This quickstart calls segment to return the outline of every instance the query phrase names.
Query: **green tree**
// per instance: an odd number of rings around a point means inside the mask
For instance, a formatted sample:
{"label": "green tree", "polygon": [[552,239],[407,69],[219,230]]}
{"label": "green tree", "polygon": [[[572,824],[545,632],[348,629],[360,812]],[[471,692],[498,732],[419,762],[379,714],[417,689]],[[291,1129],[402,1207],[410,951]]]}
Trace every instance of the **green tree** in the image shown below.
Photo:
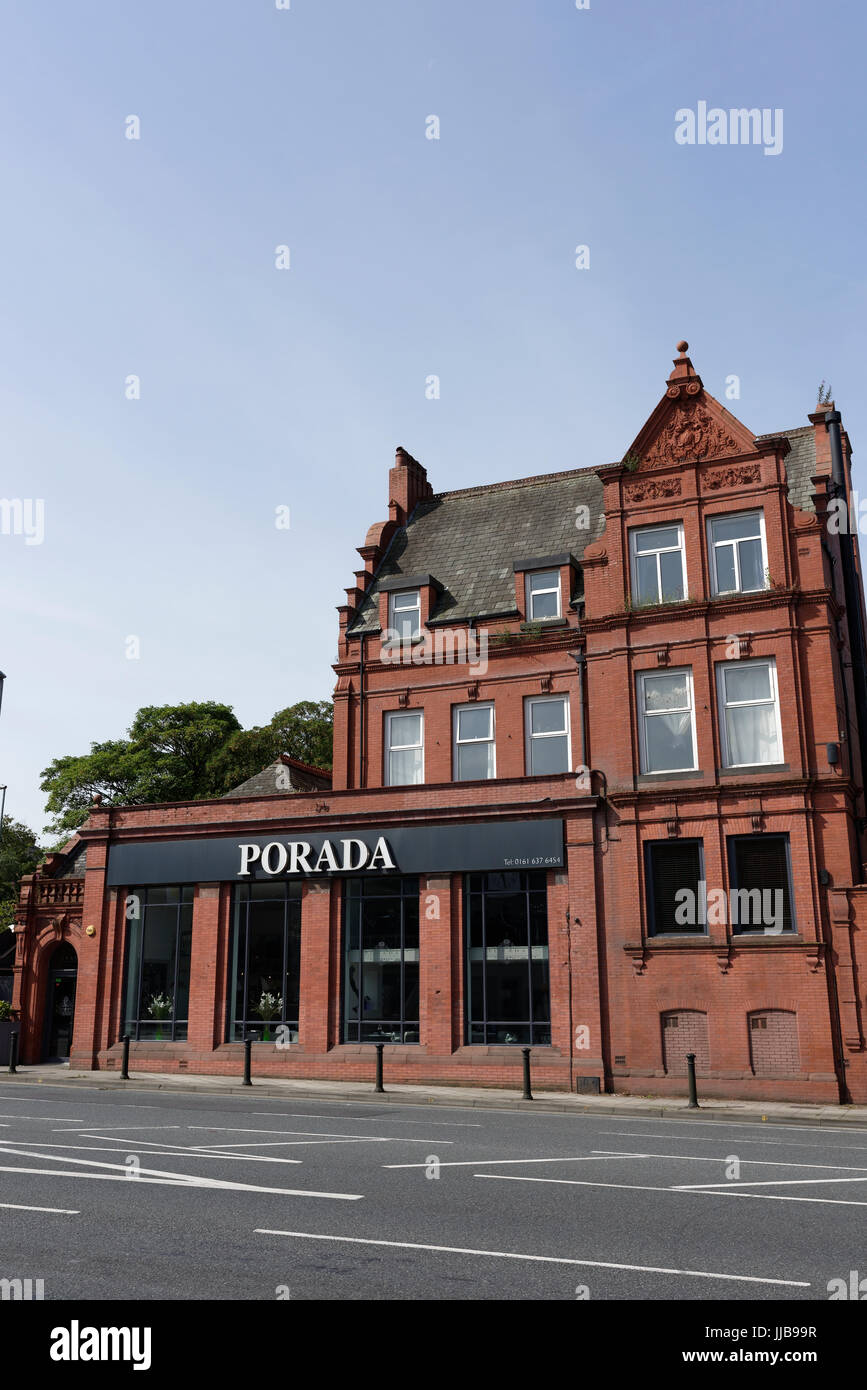
{"label": "green tree", "polygon": [[329,701],[304,701],[278,712],[267,725],[244,731],[229,705],[207,702],[143,708],[136,715],[125,739],[93,744],[89,753],[56,758],[41,774],[41,788],[47,795],[46,810],[54,817],[48,828],[56,835],[67,835],[85,822],[95,794],[100,793],[107,804],[142,804],[218,797],[261,770],[284,752],[313,765],[331,767],[332,707]]}
{"label": "green tree", "polygon": [[33,871],[45,853],[39,846],[36,835],[25,824],[4,817],[0,834],[0,930],[4,930],[13,919],[18,899],[18,888],[21,877]]}
{"label": "green tree", "polygon": [[76,830],[86,818],[96,792],[109,804],[134,804],[193,799],[219,794],[208,772],[209,761],[241,726],[230,707],[213,701],[158,707],[145,707],[137,712],[126,739],[91,744],[90,753],[56,758],[41,774],[41,789],[47,793],[46,809],[54,816],[49,828],[56,834]]}
{"label": "green tree", "polygon": [[219,794],[229,791],[276,760],[281,753],[286,753],[304,763],[329,770],[332,765],[333,707],[330,701],[302,701],[275,714],[268,725],[240,731],[233,736],[213,761],[211,769],[215,781],[219,782]]}

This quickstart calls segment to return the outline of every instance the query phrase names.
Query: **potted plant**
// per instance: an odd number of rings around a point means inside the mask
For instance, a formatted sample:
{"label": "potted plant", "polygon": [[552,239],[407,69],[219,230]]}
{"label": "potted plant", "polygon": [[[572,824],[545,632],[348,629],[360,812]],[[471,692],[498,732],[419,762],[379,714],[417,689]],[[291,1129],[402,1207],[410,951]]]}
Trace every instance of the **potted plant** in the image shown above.
{"label": "potted plant", "polygon": [[282,995],[276,995],[267,991],[263,991],[257,1004],[253,1009],[263,1020],[264,1025],[263,1032],[263,1041],[270,1041],[269,1021],[282,1015],[283,1005]]}
{"label": "potted plant", "polygon": [[7,1000],[0,1000],[0,1065],[8,1065],[10,1058],[11,1035],[14,1028],[18,1026],[14,1021],[12,1006]]}
{"label": "potted plant", "polygon": [[148,1015],[157,1021],[156,1040],[163,1040],[163,1035],[159,1022],[172,1017],[172,1000],[166,994],[156,994],[151,997],[147,1009]]}

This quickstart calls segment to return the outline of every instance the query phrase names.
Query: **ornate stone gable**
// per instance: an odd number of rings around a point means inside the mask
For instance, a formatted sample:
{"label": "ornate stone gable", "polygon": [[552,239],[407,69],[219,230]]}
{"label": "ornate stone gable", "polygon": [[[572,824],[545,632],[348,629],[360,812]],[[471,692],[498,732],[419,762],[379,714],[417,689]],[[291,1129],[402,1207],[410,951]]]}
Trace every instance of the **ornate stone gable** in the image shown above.
{"label": "ornate stone gable", "polygon": [[632,467],[639,471],[692,462],[722,459],[755,451],[753,435],[707,393],[687,354],[688,345],[685,341],[678,344],[679,355],[667,382],[665,395],[641,431],[626,457]]}
{"label": "ornate stone gable", "polygon": [[641,466],[651,468],[661,467],[667,464],[727,457],[743,453],[745,446],[730,434],[721,422],[715,418],[701,399],[689,398],[678,402],[652,443],[641,452]]}

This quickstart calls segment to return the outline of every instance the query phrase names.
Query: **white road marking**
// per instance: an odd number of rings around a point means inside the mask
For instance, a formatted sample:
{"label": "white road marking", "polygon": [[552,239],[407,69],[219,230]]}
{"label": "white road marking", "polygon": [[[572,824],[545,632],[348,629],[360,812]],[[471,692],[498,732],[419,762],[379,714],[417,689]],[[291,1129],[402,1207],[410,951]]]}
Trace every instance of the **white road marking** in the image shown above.
{"label": "white road marking", "polygon": [[[844,1171],[867,1174],[867,1168],[831,1163],[800,1163],[778,1160],[757,1160],[743,1159],[743,1163],[752,1166],[792,1167],[804,1169],[816,1169]],[[679,1154],[653,1154],[637,1153],[629,1156],[625,1151],[612,1151],[598,1150],[592,1152],[613,1157],[634,1156],[640,1158],[663,1159],[681,1161],[695,1161],[708,1163],[725,1164],[729,1159],[712,1156],[698,1156]],[[714,1184],[699,1184],[704,1187]]]}
{"label": "white road marking", "polygon": [[77,1215],[81,1214],[79,1210],[65,1209],[41,1206],[29,1206],[20,1204],[8,1203],[0,1203],[0,1208],[5,1209],[11,1209],[44,1213]]}
{"label": "white road marking", "polygon": [[606,1182],[599,1180],[581,1180],[550,1178],[538,1178],[521,1175],[488,1174],[474,1173],[473,1178],[553,1185],[570,1185],[628,1190],[676,1193],[691,1192],[689,1188],[678,1188],[646,1184]]}
{"label": "white road marking", "polygon": [[[304,1161],[274,1156],[242,1154],[227,1150],[212,1151],[186,1146],[176,1146],[175,1148],[155,1149],[147,1149],[147,1157],[157,1156],[207,1158],[225,1158],[245,1162],[267,1162],[289,1164],[302,1166]],[[110,1147],[106,1145],[61,1144],[28,1139],[16,1140],[3,1139],[2,1144],[19,1143],[33,1143],[35,1148],[51,1148],[76,1151],[94,1151],[128,1155],[133,1144],[122,1147]],[[135,1141],[138,1145],[142,1141]]]}
{"label": "white road marking", "polygon": [[0,1100],[34,1104],[53,1104],[57,1103],[58,1098],[44,1100],[30,1096],[20,1096],[9,1093],[4,1093],[0,1092]]}
{"label": "white road marking", "polygon": [[717,1197],[736,1197],[770,1201],[800,1202],[815,1203],[829,1205],[867,1206],[867,1201],[859,1201],[851,1199],[836,1199],[820,1197],[807,1197],[776,1194],[721,1190],[710,1188],[701,1188],[697,1189],[687,1189],[689,1195],[705,1195]]}
{"label": "white road marking", "polygon": [[[304,1147],[322,1145],[336,1146],[355,1143],[393,1142],[370,1136],[363,1136],[358,1138],[337,1140],[331,1139],[304,1140],[246,1141],[239,1144],[233,1143],[229,1145],[233,1150],[268,1147]],[[226,1145],[199,1145],[190,1147],[187,1151],[192,1153],[201,1152],[205,1153],[211,1150],[227,1147]]]}
{"label": "white road marking", "polygon": [[[353,1122],[380,1122],[431,1125],[439,1127],[470,1127],[481,1128],[482,1124],[478,1122],[450,1122],[438,1121],[429,1116],[422,1120],[396,1117],[391,1115],[385,1116],[370,1116],[352,1115]],[[252,1116],[277,1118],[286,1120],[300,1118],[315,1118],[322,1121],[339,1120],[346,1117],[322,1115],[300,1112],[289,1114],[275,1112],[249,1112]]]}
{"label": "white road marking", "polygon": [[[867,1182],[867,1176],[864,1177],[769,1180],[734,1180],[724,1183],[707,1183],[687,1185],[675,1185],[672,1190],[683,1190],[706,1189],[721,1187],[735,1190],[742,1187],[794,1185],[820,1185]],[[825,1165],[830,1168],[838,1165]],[[790,1166],[802,1166],[800,1165],[786,1165]]]}
{"label": "white road marking", "polygon": [[[856,1128],[844,1122],[830,1126],[795,1124],[777,1124],[769,1125],[759,1119],[751,1121],[719,1120],[680,1120],[675,1117],[664,1117],[673,1125],[687,1126],[691,1129],[697,1126],[719,1128],[743,1127],[763,1129],[766,1125],[770,1133],[780,1130],[787,1132],[791,1130],[819,1132],[829,1136],[835,1132],[846,1133],[867,1134],[867,1128]],[[660,1123],[660,1117],[642,1117],[630,1114],[628,1123]],[[613,1118],[612,1112],[607,1112],[603,1115],[595,1116],[581,1112],[575,1117],[586,1119]],[[686,1135],[677,1135],[678,1140]],[[528,1112],[514,1112],[521,1115]]]}
{"label": "white road marking", "polygon": [[[439,1167],[466,1166],[479,1166],[515,1164],[575,1162],[586,1161],[602,1162],[601,1156],[596,1152],[589,1155],[542,1158],[523,1158],[493,1159],[487,1160],[477,1159],[441,1162]],[[403,1163],[382,1165],[386,1169],[408,1169],[427,1168],[427,1163]],[[643,1155],[624,1154],[623,1157],[643,1157]]]}
{"label": "white road marking", "polygon": [[[190,1189],[220,1190],[286,1196],[322,1198],[351,1201],[363,1199],[363,1194],[350,1194],[276,1188],[202,1178],[186,1178],[181,1175],[170,1177],[148,1176],[148,1170],[139,1170],[134,1179],[130,1179],[129,1171],[115,1172],[87,1172],[63,1170],[49,1170],[34,1168],[0,1168],[0,1172],[40,1175],[55,1178],[66,1178],[140,1183]],[[119,1168],[123,1165],[99,1165]]]}
{"label": "white road marking", "polygon": [[[230,1190],[264,1192],[284,1195],[325,1197],[341,1200],[362,1200],[362,1194],[346,1194],[266,1188],[200,1176],[182,1174],[143,1168],[136,1169],[136,1179],[130,1179],[130,1170],[126,1164],[114,1164],[101,1161],[79,1159],[36,1153],[0,1146],[0,1156],[19,1156],[59,1162],[64,1161],[84,1167],[110,1170],[124,1181],[142,1181],[141,1174],[148,1180],[169,1180],[170,1185],[210,1188],[216,1190]],[[0,1169],[7,1172],[41,1172],[54,1176],[58,1174],[53,1170],[31,1170],[12,1167]],[[101,1175],[77,1172],[64,1172],[62,1176],[93,1177]]]}
{"label": "white road marking", "polygon": [[[193,1145],[172,1144],[171,1140],[166,1139],[156,1140],[145,1139],[139,1135],[128,1137],[122,1136],[114,1137],[113,1133],[103,1134],[82,1130],[73,1132],[67,1131],[60,1131],[71,1137],[74,1132],[76,1138],[101,1140],[108,1143],[147,1146],[151,1148],[164,1147],[171,1147],[183,1152],[191,1152]],[[8,1138],[3,1138],[0,1143],[19,1142],[38,1142],[29,1140],[13,1141]]]}
{"label": "white road marking", "polygon": [[[151,1131],[171,1129],[178,1130],[184,1127],[180,1125],[148,1125],[124,1126],[106,1125],[96,1122],[75,1121],[84,1125],[86,1130],[105,1129],[112,1133],[124,1131],[139,1130]],[[91,1135],[82,1131],[85,1137],[106,1137],[102,1135]],[[67,1133],[69,1131],[54,1131]]]}
{"label": "white road marking", "polygon": [[838,1205],[867,1206],[867,1202],[862,1202],[843,1199],[793,1197],[771,1194],[736,1191],[737,1185],[734,1181],[725,1187],[703,1186],[679,1186],[668,1187],[596,1181],[547,1178],[537,1178],[520,1175],[489,1174],[475,1173],[474,1178],[482,1179],[554,1185],[570,1185],[668,1193],[672,1195],[701,1195],[731,1197],[749,1197],[761,1200],[799,1201]]}
{"label": "white road marking", "polygon": [[623,1263],[478,1249],[299,1232],[256,1228],[255,1233],[310,1240],[464,1255],[522,1261],[694,1277],[780,1286],[810,1288],[810,1282],[662,1267],[647,1266]]}
{"label": "white road marking", "polygon": [[367,1142],[391,1142],[419,1144],[435,1143],[452,1145],[455,1141],[439,1139],[409,1139],[402,1136],[362,1136],[316,1131],[288,1131],[265,1128],[251,1128],[190,1125],[186,1127],[192,1131],[270,1134],[277,1136],[307,1137],[318,1140],[335,1139],[346,1139],[363,1140]]}
{"label": "white road marking", "polygon": [[[768,1146],[794,1147],[826,1150],[830,1148],[845,1149],[846,1153],[857,1152],[867,1152],[867,1146],[855,1146],[829,1143],[820,1144],[764,1138],[748,1139],[740,1136],[737,1141],[740,1144],[753,1144]],[[634,1137],[680,1141],[688,1136],[666,1134],[648,1134],[644,1132],[616,1131],[597,1131],[601,1135],[624,1137]],[[692,1136],[693,1142],[719,1143],[718,1136]]]}

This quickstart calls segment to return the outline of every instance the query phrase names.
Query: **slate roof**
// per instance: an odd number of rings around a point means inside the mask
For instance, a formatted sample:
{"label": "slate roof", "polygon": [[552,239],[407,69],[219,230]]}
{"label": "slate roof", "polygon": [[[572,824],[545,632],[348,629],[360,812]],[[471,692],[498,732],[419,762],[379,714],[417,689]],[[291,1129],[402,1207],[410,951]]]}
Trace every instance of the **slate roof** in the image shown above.
{"label": "slate roof", "polygon": [[[594,469],[580,469],[515,481],[443,493],[417,505],[407,526],[396,533],[349,634],[355,636],[379,630],[376,597],[380,583],[395,575],[431,574],[442,588],[430,617],[431,623],[465,621],[469,618],[515,614],[514,563],[533,557],[570,552],[579,560],[586,545],[600,536],[605,528],[602,510],[603,486]],[[576,529],[577,506],[589,507],[590,529]]]}
{"label": "slate roof", "polygon": [[325,770],[311,767],[287,755],[282,755],[275,762],[224,795],[222,799],[278,795],[283,794],[287,795],[320,790],[329,790],[331,786],[331,774]]}
{"label": "slate roof", "polygon": [[86,869],[87,846],[78,844],[70,853],[67,862],[57,877],[64,878],[78,878],[84,876]]}
{"label": "slate roof", "polygon": [[812,424],[801,428],[779,432],[774,435],[762,435],[759,439],[778,437],[782,433],[789,441],[791,450],[784,461],[789,484],[788,499],[793,506],[806,511],[814,511],[812,498],[813,486],[810,479],[817,474],[814,430]]}
{"label": "slate roof", "polygon": [[[432,575],[442,589],[431,613],[430,625],[514,614],[514,566],[525,558],[571,552],[579,561],[586,545],[601,536],[606,526],[602,510],[603,486],[595,468],[587,468],[438,494],[417,506],[407,526],[396,532],[374,580],[347,635],[353,637],[379,631],[377,595],[393,576]],[[792,447],[785,461],[791,505],[813,511],[811,478],[817,473],[812,425],[758,438],[786,437]],[[586,531],[575,527],[576,506],[588,506],[591,526]]]}

